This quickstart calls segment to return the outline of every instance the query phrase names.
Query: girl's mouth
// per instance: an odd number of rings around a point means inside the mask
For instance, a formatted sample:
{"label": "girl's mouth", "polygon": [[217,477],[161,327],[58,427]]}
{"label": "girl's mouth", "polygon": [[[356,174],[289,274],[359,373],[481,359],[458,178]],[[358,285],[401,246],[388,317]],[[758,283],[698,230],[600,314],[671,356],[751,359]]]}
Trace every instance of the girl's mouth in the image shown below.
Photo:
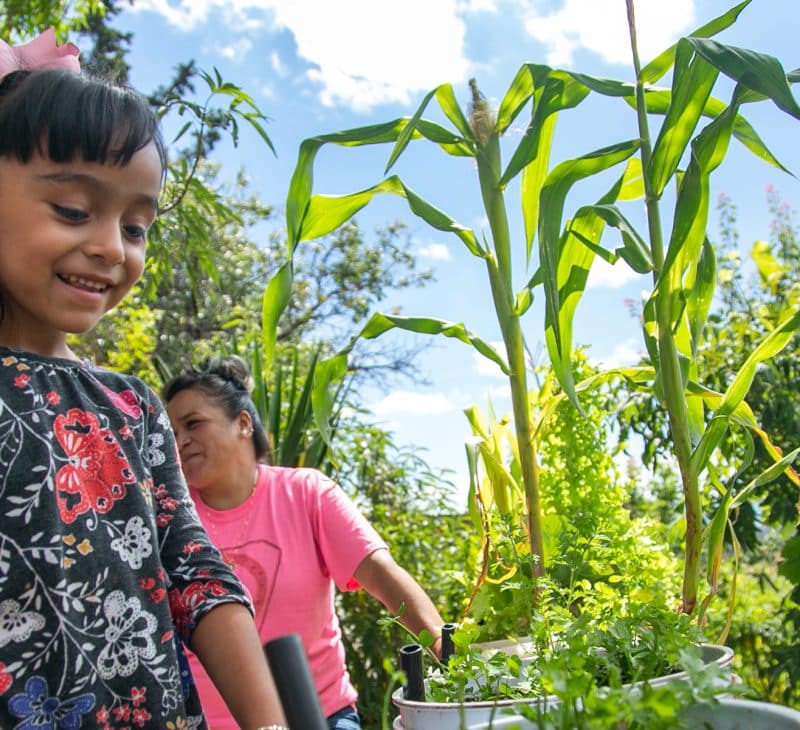
{"label": "girl's mouth", "polygon": [[92,292],[103,292],[110,288],[109,284],[88,279],[75,275],[58,275],[61,280],[70,285],[79,288]]}

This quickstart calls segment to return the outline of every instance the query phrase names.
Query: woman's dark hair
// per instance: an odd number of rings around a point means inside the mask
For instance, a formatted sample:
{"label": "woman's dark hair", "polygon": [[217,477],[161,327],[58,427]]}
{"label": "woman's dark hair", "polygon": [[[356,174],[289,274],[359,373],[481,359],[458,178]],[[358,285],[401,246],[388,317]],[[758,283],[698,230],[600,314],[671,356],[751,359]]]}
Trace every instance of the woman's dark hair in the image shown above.
{"label": "woman's dark hair", "polygon": [[167,403],[179,393],[189,388],[200,390],[212,399],[232,421],[243,411],[247,411],[251,418],[253,429],[252,438],[257,461],[269,463],[270,449],[266,434],[251,397],[253,385],[248,366],[239,356],[232,356],[210,358],[203,362],[199,368],[191,368],[170,380],[162,390],[162,398]]}
{"label": "woman's dark hair", "polygon": [[0,81],[0,156],[12,157],[26,164],[37,152],[56,162],[68,162],[80,157],[86,162],[121,165],[127,164],[136,152],[153,142],[157,149],[164,169],[166,165],[166,151],[157,118],[145,99],[132,89],[118,86],[62,69],[37,70],[7,73]]}

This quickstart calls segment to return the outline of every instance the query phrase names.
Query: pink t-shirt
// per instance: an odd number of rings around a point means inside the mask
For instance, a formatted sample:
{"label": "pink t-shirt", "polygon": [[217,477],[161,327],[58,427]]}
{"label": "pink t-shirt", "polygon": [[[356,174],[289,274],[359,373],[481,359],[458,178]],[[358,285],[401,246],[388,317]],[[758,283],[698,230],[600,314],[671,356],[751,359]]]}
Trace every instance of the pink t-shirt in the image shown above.
{"label": "pink t-shirt", "polygon": [[[202,523],[251,595],[255,610],[255,619],[262,645],[273,638],[298,632],[306,652],[325,716],[355,701],[357,695],[347,672],[340,628],[334,606],[334,584],[341,590],[354,590],[360,587],[352,575],[363,559],[377,549],[386,549],[385,543],[338,485],[317,470],[276,467],[261,465],[255,491],[249,499],[232,510],[218,511],[205,506],[196,490],[190,489]],[[195,655],[189,655],[191,667],[211,730],[237,730],[237,725]]]}

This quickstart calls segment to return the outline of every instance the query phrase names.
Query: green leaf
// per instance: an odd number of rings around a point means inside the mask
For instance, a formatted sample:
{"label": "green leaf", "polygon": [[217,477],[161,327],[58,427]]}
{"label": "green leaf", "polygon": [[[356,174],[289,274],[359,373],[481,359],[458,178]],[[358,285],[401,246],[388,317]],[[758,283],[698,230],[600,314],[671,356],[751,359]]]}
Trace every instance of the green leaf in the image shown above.
{"label": "green leaf", "polygon": [[346,349],[319,363],[314,374],[312,393],[312,405],[316,424],[325,443],[331,448],[332,442],[332,435],[331,423],[335,400],[332,394],[333,387],[345,374],[347,370],[349,352],[353,345],[355,338]]}
{"label": "green leaf", "polygon": [[755,489],[770,483],[783,476],[800,455],[800,446],[781,458],[772,464],[738,492],[731,506],[734,508],[739,506],[744,503],[751,492]]}
{"label": "green leaf", "polygon": [[692,456],[690,466],[695,474],[700,474],[707,464],[727,430],[729,421],[736,409],[746,396],[754,379],[757,368],[761,363],[779,353],[792,339],[800,326],[800,311],[798,311],[765,337],[751,353],[726,390],[722,402],[713,417]]}
{"label": "green leaf", "polygon": [[493,347],[468,331],[462,323],[455,323],[435,318],[421,317],[406,317],[376,313],[370,319],[362,330],[359,336],[368,339],[374,338],[393,328],[429,335],[441,335],[457,339],[462,342],[470,345],[478,352],[497,364],[505,375],[509,374],[508,367],[504,360]]}
{"label": "green leaf", "polygon": [[747,49],[724,45],[708,39],[690,38],[688,40],[697,52],[718,69],[742,86],[771,99],[780,109],[800,120],[800,107],[792,94],[785,72],[780,62],[774,57]]}
{"label": "green leaf", "polygon": [[[734,24],[745,7],[750,4],[751,0],[745,0],[689,34],[689,35],[696,38],[707,38],[715,35]],[[641,80],[649,84],[653,84],[663,77],[673,65],[678,43],[674,44],[645,66],[640,73]]]}
{"label": "green leaf", "polygon": [[297,162],[290,183],[286,204],[286,215],[289,255],[291,256],[295,246],[300,241],[299,234],[303,227],[303,219],[306,214],[313,186],[313,165],[318,150],[325,144],[329,143],[341,146],[357,146],[377,144],[395,141],[407,124],[407,119],[403,118],[384,123],[346,130],[305,139],[300,146]]}
{"label": "green leaf", "polygon": [[698,123],[719,73],[717,69],[692,52],[692,48],[687,41],[681,40],[678,45],[673,78],[673,83],[670,104],[654,147],[649,173],[653,193],[660,196],[668,182],[673,176]]}
{"label": "green leaf", "polygon": [[796,535],[787,541],[784,545],[781,556],[782,560],[777,572],[788,579],[796,585],[800,585],[800,535]]}
{"label": "green leaf", "polygon": [[638,233],[617,207],[609,204],[596,204],[598,205],[582,207],[576,214],[576,219],[587,213],[591,212],[602,218],[605,223],[619,230],[623,240],[623,245],[615,250],[615,254],[624,260],[636,273],[647,274],[653,270],[653,264],[650,250],[648,244]]}
{"label": "green leaf", "polygon": [[[699,255],[706,233],[709,203],[709,180],[712,173],[725,157],[736,112],[736,105],[732,104],[728,109],[707,125],[693,141],[690,161],[679,187],[671,235],[665,261],[652,297],[661,296],[674,300],[682,288],[682,279],[686,270]],[[673,301],[673,321],[677,321],[680,312]]]}
{"label": "green leaf", "polygon": [[455,234],[462,240],[473,255],[483,258],[484,254],[477,241],[473,231],[460,224],[405,186],[397,176],[391,176],[370,188],[344,196],[331,196],[315,195],[309,201],[302,222],[302,227],[297,233],[297,241],[309,240],[323,236],[335,230],[371,201],[376,194],[387,193],[398,195],[406,199],[412,212],[438,230]]}
{"label": "green leaf", "polygon": [[[576,182],[609,168],[629,158],[639,147],[639,140],[632,140],[599,150],[579,158],[561,163],[550,172],[542,188],[539,233],[540,265],[542,270],[545,293],[545,320],[548,349],[557,377],[574,404],[579,407],[569,364],[571,358],[572,314],[585,285],[592,254],[584,245],[576,245],[573,235],[560,235],[562,215],[566,196]],[[594,240],[602,228],[602,221],[597,216],[583,218],[588,229],[581,232],[585,239]]]}
{"label": "green leaf", "polygon": [[[787,168],[779,162],[766,146],[756,131],[742,115],[736,114],[733,130],[733,136],[756,156],[783,171],[788,172]],[[670,105],[671,92],[666,90],[648,90],[646,97],[648,113],[665,114]],[[703,115],[714,119],[726,110],[727,105],[719,99],[709,97],[703,110]]]}
{"label": "green leaf", "polygon": [[692,351],[693,357],[701,341],[709,310],[712,303],[716,282],[716,259],[713,246],[706,237],[703,244],[701,254],[694,267],[694,282],[687,300],[687,311],[692,343]]}
{"label": "green leaf", "polygon": [[498,135],[504,134],[507,129],[537,89],[543,86],[547,77],[552,69],[548,66],[532,64],[524,64],[517,72],[502,100],[498,110],[495,130]]}
{"label": "green leaf", "polygon": [[262,300],[262,337],[267,369],[271,367],[274,357],[277,338],[277,327],[279,319],[290,298],[293,280],[292,266],[291,262],[286,262],[279,269],[266,286]]}

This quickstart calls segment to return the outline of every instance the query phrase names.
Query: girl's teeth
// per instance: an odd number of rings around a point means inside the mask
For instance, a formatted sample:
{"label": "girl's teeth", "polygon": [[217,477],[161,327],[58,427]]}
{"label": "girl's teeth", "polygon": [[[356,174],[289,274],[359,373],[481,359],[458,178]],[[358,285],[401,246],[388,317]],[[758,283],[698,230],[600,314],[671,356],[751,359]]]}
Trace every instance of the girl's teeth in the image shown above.
{"label": "girl's teeth", "polygon": [[107,285],[85,279],[81,277],[71,276],[65,276],[64,278],[68,283],[97,291],[101,291],[106,289]]}

